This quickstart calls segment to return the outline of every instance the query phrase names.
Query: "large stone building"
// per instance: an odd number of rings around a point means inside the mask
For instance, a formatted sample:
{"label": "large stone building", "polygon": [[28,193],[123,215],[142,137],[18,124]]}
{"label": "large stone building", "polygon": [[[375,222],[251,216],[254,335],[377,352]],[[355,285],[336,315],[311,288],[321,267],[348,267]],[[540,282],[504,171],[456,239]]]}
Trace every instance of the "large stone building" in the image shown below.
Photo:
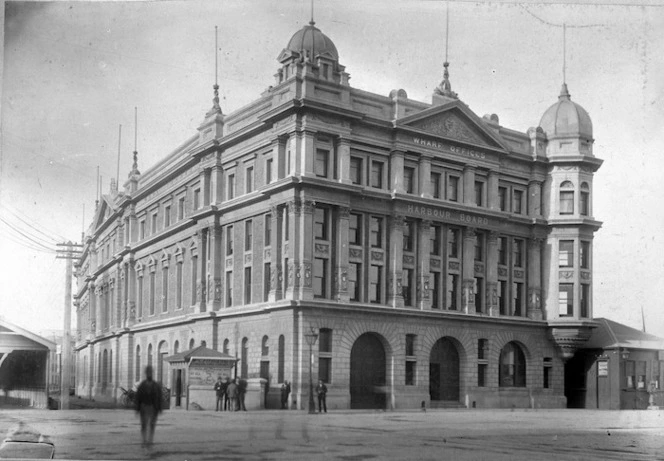
{"label": "large stone building", "polygon": [[173,389],[173,378],[163,357],[201,345],[238,357],[237,376],[268,379],[268,407],[284,379],[293,382],[292,398],[301,409],[308,396],[310,350],[304,335],[319,335],[313,348],[314,378],[327,382],[329,408],[405,408],[454,405],[473,407],[565,407],[564,364],[592,331],[592,240],[600,225],[592,213],[593,175],[602,162],[593,155],[592,124],[585,110],[571,100],[566,84],[537,127],[521,133],[501,126],[497,115],[477,116],[452,92],[447,65],[430,103],[411,100],[403,89],[380,95],[352,88],[336,47],[312,22],[296,32],[278,56],[277,80],[258,99],[230,114],[222,114],[217,94],[197,133],[151,168],[139,173],[136,155],[125,189],[103,196],[88,234],[78,269],[78,394],[110,399],[139,379],[141,367],[151,362],[157,369],[157,378]]}

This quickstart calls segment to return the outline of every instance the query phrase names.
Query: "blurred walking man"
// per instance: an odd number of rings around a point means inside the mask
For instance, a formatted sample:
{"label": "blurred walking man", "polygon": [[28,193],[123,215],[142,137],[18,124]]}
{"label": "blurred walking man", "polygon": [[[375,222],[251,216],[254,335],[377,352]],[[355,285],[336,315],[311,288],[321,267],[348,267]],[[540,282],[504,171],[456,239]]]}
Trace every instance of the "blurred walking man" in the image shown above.
{"label": "blurred walking man", "polygon": [[157,418],[162,409],[162,396],[161,385],[152,379],[153,371],[151,366],[146,366],[145,371],[146,379],[141,382],[136,393],[136,411],[140,414],[142,442],[144,447],[152,446]]}

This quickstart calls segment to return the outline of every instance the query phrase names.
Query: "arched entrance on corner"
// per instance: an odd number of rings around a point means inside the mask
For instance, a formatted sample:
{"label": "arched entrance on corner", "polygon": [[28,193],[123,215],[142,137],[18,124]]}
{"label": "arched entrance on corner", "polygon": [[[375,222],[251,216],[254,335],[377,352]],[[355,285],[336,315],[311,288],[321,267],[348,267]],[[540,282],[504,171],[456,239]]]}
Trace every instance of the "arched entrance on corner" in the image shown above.
{"label": "arched entrance on corner", "polygon": [[373,333],[364,333],[356,340],[351,350],[350,365],[350,381],[351,409],[385,409],[387,401],[386,390],[386,356],[385,349],[379,336]]}
{"label": "arched entrance on corner", "polygon": [[452,340],[448,338],[440,338],[433,347],[430,354],[429,382],[430,392],[430,397],[432,401],[450,401],[459,402],[460,365],[459,353],[456,346]]}

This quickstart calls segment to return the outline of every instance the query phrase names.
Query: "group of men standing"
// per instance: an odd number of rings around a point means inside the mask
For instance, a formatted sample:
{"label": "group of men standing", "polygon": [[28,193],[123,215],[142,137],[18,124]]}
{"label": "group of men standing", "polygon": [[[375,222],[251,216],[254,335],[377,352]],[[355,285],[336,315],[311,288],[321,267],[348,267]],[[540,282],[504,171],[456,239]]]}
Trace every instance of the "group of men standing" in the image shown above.
{"label": "group of men standing", "polygon": [[223,378],[219,376],[217,381],[214,386],[214,389],[216,393],[216,411],[246,411],[245,400],[245,396],[247,388],[247,384],[246,380],[229,379],[228,377]]}

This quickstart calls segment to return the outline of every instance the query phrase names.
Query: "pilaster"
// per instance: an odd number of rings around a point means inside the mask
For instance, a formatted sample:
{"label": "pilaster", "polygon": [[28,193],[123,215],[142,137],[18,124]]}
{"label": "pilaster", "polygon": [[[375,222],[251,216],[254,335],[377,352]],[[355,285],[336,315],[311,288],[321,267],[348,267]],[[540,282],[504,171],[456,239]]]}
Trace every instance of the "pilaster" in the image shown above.
{"label": "pilaster", "polygon": [[431,183],[431,158],[427,156],[422,155],[420,158],[419,167],[419,192],[422,197],[428,198],[432,198]]}
{"label": "pilaster", "polygon": [[499,316],[498,295],[498,233],[494,232],[488,233],[487,246],[486,284],[486,303],[488,316]]}
{"label": "pilaster", "polygon": [[337,141],[337,160],[338,164],[337,168],[339,176],[339,182],[347,184],[351,184],[350,173],[350,148],[351,144],[350,140],[346,138],[340,137]]}
{"label": "pilaster", "polygon": [[388,300],[387,304],[393,307],[404,307],[404,301],[402,293],[403,259],[403,235],[404,217],[400,215],[391,215],[389,222],[389,241],[388,270],[387,285],[388,283]]}
{"label": "pilaster", "polygon": [[304,300],[313,299],[312,273],[314,236],[313,223],[313,215],[315,202],[308,200],[301,201],[301,213],[297,222],[297,226],[294,232],[299,240],[298,250],[299,256],[299,263],[296,267],[296,280],[295,282],[299,289],[299,299]]}
{"label": "pilaster", "polygon": [[209,266],[210,274],[210,287],[208,287],[207,308],[208,311],[216,311],[221,308],[222,292],[222,280],[224,273],[224,258],[222,248],[222,228],[216,221],[213,226],[209,227],[207,231],[209,236],[210,253],[210,262]]}
{"label": "pilaster", "polygon": [[430,285],[431,274],[430,273],[431,233],[431,221],[424,220],[419,223],[418,236],[418,240],[417,251],[418,249],[417,261],[418,265],[417,270],[417,307],[422,310],[431,308]]}
{"label": "pilaster", "polygon": [[475,167],[471,165],[465,165],[463,172],[463,199],[462,203],[467,205],[476,206],[475,195]]}
{"label": "pilaster", "polygon": [[268,298],[271,303],[283,298],[283,273],[282,269],[283,253],[283,227],[282,206],[273,205],[271,208],[271,224],[270,261],[271,270],[270,279],[270,290]]}
{"label": "pilaster", "polygon": [[463,257],[462,268],[462,309],[464,313],[475,313],[474,284],[474,258],[476,238],[475,228],[465,228],[463,232],[463,244],[462,253]]}
{"label": "pilaster", "polygon": [[528,285],[527,314],[528,317],[535,320],[542,320],[543,316],[542,313],[541,298],[542,294],[541,285],[541,256],[543,239],[535,237],[528,240],[529,249],[528,254],[528,266],[529,270]]}
{"label": "pilaster", "polygon": [[390,161],[389,159],[390,167],[389,169],[390,173],[390,190],[397,193],[405,193],[404,180],[404,152],[396,150],[390,153]]}
{"label": "pilaster", "polygon": [[196,303],[198,306],[200,312],[206,312],[206,301],[207,261],[208,253],[207,244],[208,246],[207,237],[208,232],[207,228],[199,228],[197,233],[198,243],[198,266],[197,275],[198,275],[196,284],[197,290]]}
{"label": "pilaster", "polygon": [[491,169],[488,174],[487,187],[488,205],[489,209],[498,211],[500,208],[499,197],[498,193],[499,187],[499,173]]}
{"label": "pilaster", "polygon": [[333,245],[335,254],[335,272],[334,283],[335,287],[334,294],[335,298],[340,302],[346,303],[350,301],[350,297],[348,291],[349,244],[349,228],[350,208],[346,207],[338,207],[337,211],[336,230],[335,234],[337,240],[336,245]]}
{"label": "pilaster", "polygon": [[528,185],[528,216],[532,218],[537,217],[541,217],[543,210],[541,209],[542,199],[542,181],[530,181]]}

